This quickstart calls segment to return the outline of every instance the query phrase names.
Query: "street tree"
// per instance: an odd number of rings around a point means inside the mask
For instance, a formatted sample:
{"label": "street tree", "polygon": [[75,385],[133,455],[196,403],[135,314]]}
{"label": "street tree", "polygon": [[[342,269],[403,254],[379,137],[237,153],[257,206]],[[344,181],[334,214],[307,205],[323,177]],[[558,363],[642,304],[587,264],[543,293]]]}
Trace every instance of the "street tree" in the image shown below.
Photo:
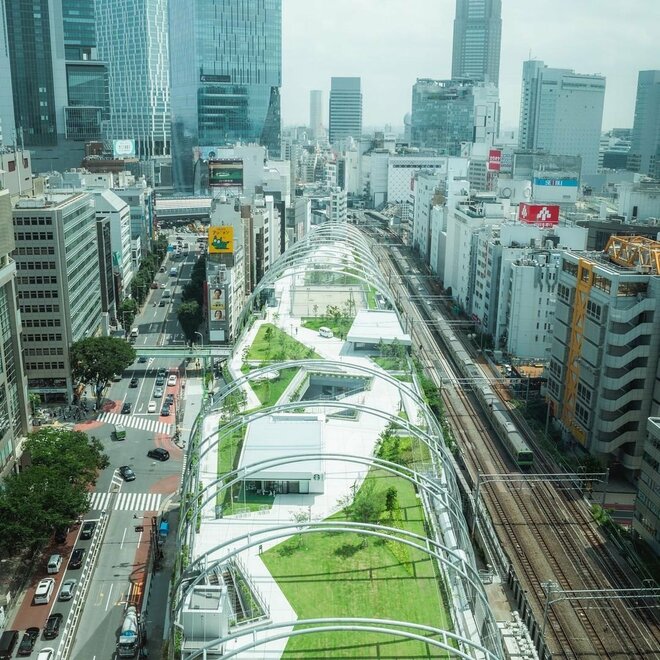
{"label": "street tree", "polygon": [[198,329],[202,322],[202,311],[200,305],[194,300],[189,300],[181,303],[177,309],[177,317],[184,334],[188,340],[192,342]]}
{"label": "street tree", "polygon": [[135,300],[131,298],[125,298],[121,303],[118,310],[119,318],[126,335],[129,331],[137,314],[137,304]]}
{"label": "street tree", "polygon": [[114,375],[122,373],[136,358],[136,353],[132,346],[122,339],[110,337],[92,337],[75,342],[71,348],[71,369],[74,380],[93,386],[97,402],[97,408],[101,405],[102,392],[106,384]]}

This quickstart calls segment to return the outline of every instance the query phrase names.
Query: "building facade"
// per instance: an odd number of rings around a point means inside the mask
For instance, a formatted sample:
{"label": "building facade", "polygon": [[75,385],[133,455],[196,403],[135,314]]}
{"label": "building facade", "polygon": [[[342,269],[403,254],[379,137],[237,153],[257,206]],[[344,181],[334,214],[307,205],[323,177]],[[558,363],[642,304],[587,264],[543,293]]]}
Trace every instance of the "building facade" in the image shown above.
{"label": "building facade", "polygon": [[106,138],[114,140],[135,140],[136,155],[143,158],[170,154],[170,99],[167,0],[96,0],[96,11],[98,58],[108,64],[109,111]]}
{"label": "building facade", "polygon": [[14,106],[12,89],[11,68],[9,49],[5,3],[1,1],[0,6],[0,89],[4,90],[0,98],[0,146],[5,145],[16,145],[16,132],[15,128],[16,124],[14,117]]}
{"label": "building facade", "polygon": [[329,140],[331,144],[335,144],[340,140],[350,138],[359,139],[362,132],[362,106],[361,79],[357,77],[332,77],[329,104]]}
{"label": "building facade", "polygon": [[628,169],[660,179],[660,70],[639,71],[636,99],[635,111],[631,142],[627,165]]}
{"label": "building facade", "polygon": [[499,82],[500,55],[502,22],[501,17],[501,0],[456,0],[456,11],[454,23],[452,66],[452,79],[465,78],[493,83],[497,87]]}
{"label": "building facade", "polygon": [[213,0],[170,0],[170,50],[174,186],[179,190],[193,191],[193,149],[201,149],[205,161],[208,150],[240,142],[260,144],[267,148],[270,157],[280,157],[281,121],[280,98],[282,60],[281,48],[282,18],[281,0],[227,0],[219,4]]}
{"label": "building facade", "polygon": [[322,90],[310,90],[310,127],[311,138],[317,140],[323,138],[323,94]]}
{"label": "building facade", "polygon": [[582,174],[597,174],[605,88],[605,77],[598,75],[575,74],[574,70],[549,68],[540,60],[530,60],[523,63],[523,71],[519,129],[519,146],[523,149],[532,150],[541,149],[553,154],[581,156],[582,160]]}
{"label": "building facade", "polygon": [[[647,436],[643,451],[641,468],[633,520],[633,530],[655,551],[656,555],[660,555],[660,417],[655,416],[648,418],[646,427]],[[660,378],[657,377],[654,400],[655,415],[660,409]]]}

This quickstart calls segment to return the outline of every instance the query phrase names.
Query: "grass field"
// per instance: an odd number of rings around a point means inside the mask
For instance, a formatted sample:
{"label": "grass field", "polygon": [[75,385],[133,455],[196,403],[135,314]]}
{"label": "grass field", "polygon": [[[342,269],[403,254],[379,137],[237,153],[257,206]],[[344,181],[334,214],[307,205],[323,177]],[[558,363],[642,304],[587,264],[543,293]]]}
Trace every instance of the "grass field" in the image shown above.
{"label": "grass field", "polygon": [[278,378],[274,380],[265,380],[257,382],[251,382],[250,384],[254,392],[259,399],[263,406],[270,406],[275,404],[291,381],[299,370],[298,368],[280,369]]}
{"label": "grass field", "polygon": [[256,336],[246,356],[246,360],[275,361],[280,361],[310,358],[319,358],[318,354],[293,338],[274,325],[266,323],[260,326]]}
{"label": "grass field", "polygon": [[[435,565],[426,554],[398,543],[371,538],[365,546],[360,535],[349,533],[318,533],[294,537],[264,553],[261,557],[300,618],[338,616],[342,617],[355,616],[402,620],[431,625],[446,629],[451,627]],[[426,658],[449,657],[438,649],[419,642],[399,640],[395,637],[375,634],[336,632],[290,638],[282,658]],[[413,488],[404,480],[379,470],[371,470],[368,479],[375,483],[374,496],[392,486],[397,489],[398,508],[392,521],[386,511],[381,518],[382,524],[395,526],[424,535],[423,513]],[[340,512],[328,520],[345,520],[345,512]]]}

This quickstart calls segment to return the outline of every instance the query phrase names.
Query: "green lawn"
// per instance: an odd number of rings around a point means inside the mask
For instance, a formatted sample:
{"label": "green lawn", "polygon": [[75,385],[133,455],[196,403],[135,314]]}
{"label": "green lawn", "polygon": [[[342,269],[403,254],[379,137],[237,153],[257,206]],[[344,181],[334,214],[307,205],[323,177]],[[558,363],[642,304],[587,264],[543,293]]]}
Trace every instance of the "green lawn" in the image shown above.
{"label": "green lawn", "polygon": [[275,404],[283,393],[295,375],[300,370],[297,368],[280,369],[278,378],[274,380],[264,380],[256,382],[251,382],[250,385],[263,406],[270,406]]}
{"label": "green lawn", "polygon": [[395,357],[386,357],[372,356],[371,359],[382,368],[387,371],[407,371],[407,364],[405,359],[399,359]]}
{"label": "green lawn", "polygon": [[[236,469],[245,434],[245,427],[243,426],[230,434],[221,435],[218,451],[217,462],[218,476]],[[218,495],[216,504],[221,505],[231,505],[231,495],[228,491]],[[220,427],[220,433],[222,434],[222,427]]]}
{"label": "green lawn", "polygon": [[[398,543],[370,539],[365,547],[361,537],[351,533],[327,533],[319,532],[299,538],[294,537],[264,553],[262,558],[300,618],[339,616],[343,617],[356,616],[402,620],[431,625],[446,629],[452,627],[443,600],[441,587],[434,562],[425,554]],[[338,632],[296,637],[289,640],[283,658],[426,658],[449,657],[438,649],[419,642],[404,641],[388,635]],[[423,513],[412,486],[404,480],[379,470],[371,470],[368,478],[375,482],[374,496],[392,486],[396,487],[399,508],[392,523],[387,512],[382,515],[381,523],[401,527],[424,536]],[[345,514],[340,512],[328,520],[344,520]]]}
{"label": "green lawn", "polygon": [[247,353],[246,360],[275,361],[280,361],[311,358],[319,358],[318,354],[293,338],[272,324],[262,324],[259,329],[256,336]]}
{"label": "green lawn", "polygon": [[319,317],[309,317],[302,320],[303,327],[312,330],[317,331],[322,327],[326,327],[333,331],[334,335],[337,337],[346,337],[346,336],[352,325],[354,317],[342,317],[336,320],[333,318],[323,316]]}

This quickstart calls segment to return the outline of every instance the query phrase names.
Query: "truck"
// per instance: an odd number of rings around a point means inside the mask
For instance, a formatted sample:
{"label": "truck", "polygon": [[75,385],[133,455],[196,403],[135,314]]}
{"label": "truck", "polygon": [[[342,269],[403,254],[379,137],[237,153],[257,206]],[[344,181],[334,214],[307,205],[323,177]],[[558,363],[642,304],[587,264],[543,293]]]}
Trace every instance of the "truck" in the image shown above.
{"label": "truck", "polygon": [[140,646],[140,631],[137,611],[136,607],[131,605],[126,608],[122,625],[121,631],[117,645],[117,656],[124,658],[135,658]]}

